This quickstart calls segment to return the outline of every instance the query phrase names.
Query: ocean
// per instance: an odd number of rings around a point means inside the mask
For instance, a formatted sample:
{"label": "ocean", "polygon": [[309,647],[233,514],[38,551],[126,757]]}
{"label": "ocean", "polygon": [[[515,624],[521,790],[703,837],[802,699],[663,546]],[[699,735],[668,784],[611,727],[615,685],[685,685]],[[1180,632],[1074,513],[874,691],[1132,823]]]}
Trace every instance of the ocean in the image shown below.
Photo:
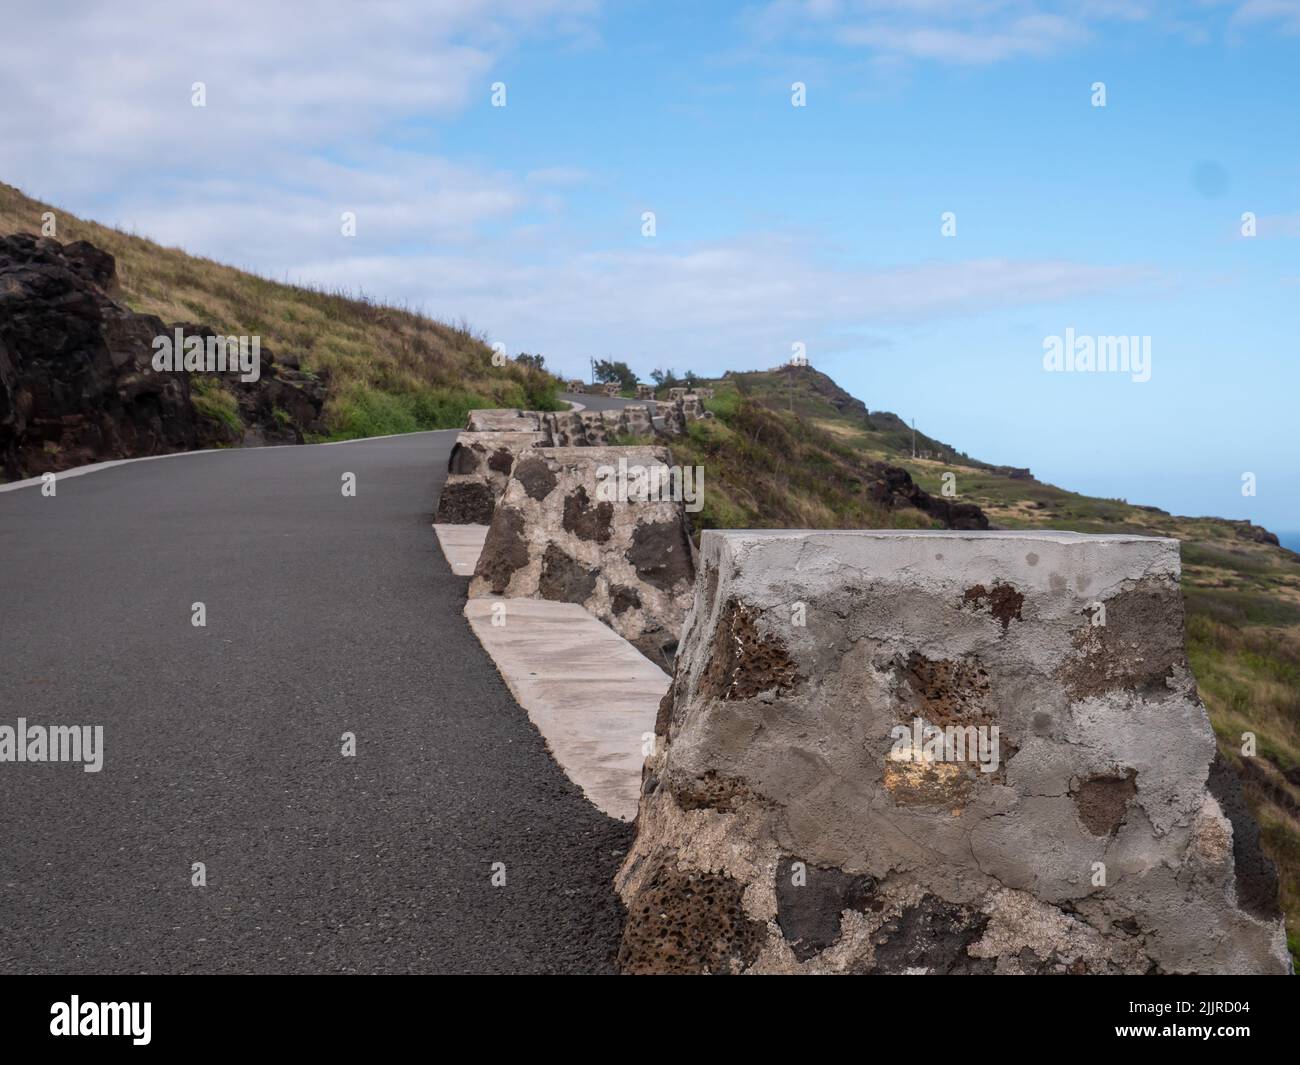
{"label": "ocean", "polygon": [[1278,532],[1277,534],[1282,546],[1296,552],[1300,552],[1300,531],[1292,531],[1290,532]]}

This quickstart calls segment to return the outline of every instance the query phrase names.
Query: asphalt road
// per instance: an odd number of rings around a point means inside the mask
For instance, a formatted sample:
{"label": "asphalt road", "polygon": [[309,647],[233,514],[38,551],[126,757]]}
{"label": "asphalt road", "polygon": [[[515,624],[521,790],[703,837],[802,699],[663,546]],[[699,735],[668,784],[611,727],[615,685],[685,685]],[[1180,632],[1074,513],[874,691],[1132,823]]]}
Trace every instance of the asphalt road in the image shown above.
{"label": "asphalt road", "polygon": [[607,397],[602,395],[563,393],[562,398],[568,401],[581,404],[587,409],[595,411],[618,409],[636,403],[650,407],[650,415],[656,414],[657,402],[652,400],[640,401],[617,397]]}
{"label": "asphalt road", "polygon": [[[125,465],[60,481],[54,499],[31,487],[0,494],[0,724],[104,725],[104,767],[96,774],[72,764],[0,763],[0,973],[479,972],[612,972],[621,916],[610,882],[632,831],[595,810],[555,764],[462,619],[464,582],[450,574],[429,524],[453,431],[331,445],[200,453]],[[340,493],[344,472],[357,474],[356,498]],[[357,756],[340,755],[344,732],[356,733]],[[191,886],[194,862],[205,864],[207,887]],[[195,602],[206,604],[206,628],[190,623]],[[505,886],[492,886],[493,863],[504,863]]]}

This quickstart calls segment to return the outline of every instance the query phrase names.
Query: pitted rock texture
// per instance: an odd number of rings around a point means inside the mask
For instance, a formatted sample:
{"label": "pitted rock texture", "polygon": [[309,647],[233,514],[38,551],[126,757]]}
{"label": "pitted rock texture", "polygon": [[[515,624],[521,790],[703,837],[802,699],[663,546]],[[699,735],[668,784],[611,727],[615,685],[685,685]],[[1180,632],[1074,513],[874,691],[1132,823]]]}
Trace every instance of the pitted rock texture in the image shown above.
{"label": "pitted rock texture", "polygon": [[[469,592],[471,597],[543,598],[580,604],[637,647],[656,664],[670,668],[694,586],[696,558],[683,502],[648,498],[637,490],[636,469],[667,468],[672,460],[664,447],[574,447],[526,449],[518,455],[508,484],[496,508]],[[620,491],[620,467],[627,471]]]}
{"label": "pitted rock texture", "polygon": [[547,431],[517,431],[461,432],[451,450],[448,462],[448,474],[440,495],[435,521],[447,524],[490,524],[496,503],[507,485],[517,455],[525,449],[550,443]]}
{"label": "pitted rock texture", "polygon": [[694,901],[677,910],[665,883],[726,883],[741,901],[709,949],[733,971],[811,973],[1289,973],[1290,966],[1273,873],[1231,767],[1217,761],[1215,740],[1185,661],[1177,542],[1144,537],[998,532],[706,532],[701,547],[700,575],[678,653],[673,684],[660,709],[656,750],[645,766],[636,839],[616,882],[629,914],[624,945],[640,970],[666,971],[642,945],[692,917]]}
{"label": "pitted rock texture", "polygon": [[624,936],[618,957],[621,970],[629,974],[724,975],[741,972],[754,961],[766,932],[763,924],[746,916],[741,899],[742,886],[724,874],[682,871],[669,862],[660,865],[648,876],[638,902],[641,907],[633,933]]}

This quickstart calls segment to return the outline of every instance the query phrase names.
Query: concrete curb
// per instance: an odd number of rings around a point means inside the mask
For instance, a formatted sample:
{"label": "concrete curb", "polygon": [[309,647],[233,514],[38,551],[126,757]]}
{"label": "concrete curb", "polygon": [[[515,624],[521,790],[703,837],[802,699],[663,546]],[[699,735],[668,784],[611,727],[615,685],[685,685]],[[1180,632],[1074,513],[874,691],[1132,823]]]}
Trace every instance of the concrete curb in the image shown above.
{"label": "concrete curb", "polygon": [[469,600],[463,611],[474,633],[493,660],[514,697],[540,731],[557,762],[594,805],[609,815],[628,822],[636,816],[639,798],[642,765],[653,736],[659,701],[669,688],[670,678],[629,643],[577,604],[531,599],[483,599]]}
{"label": "concrete curb", "polygon": [[472,577],[488,531],[488,525],[470,524],[465,525],[434,523],[433,528],[438,538],[441,549],[453,574],[467,578]]}

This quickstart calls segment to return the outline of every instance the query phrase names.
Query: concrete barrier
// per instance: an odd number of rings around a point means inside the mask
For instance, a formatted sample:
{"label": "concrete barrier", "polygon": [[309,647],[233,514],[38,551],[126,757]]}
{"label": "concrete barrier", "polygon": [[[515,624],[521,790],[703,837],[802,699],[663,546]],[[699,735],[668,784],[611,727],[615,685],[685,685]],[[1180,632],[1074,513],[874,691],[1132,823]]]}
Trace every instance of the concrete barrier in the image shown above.
{"label": "concrete barrier", "polygon": [[1177,541],[1047,532],[707,532],[703,538],[699,581],[656,728],[659,746],[645,768],[636,839],[617,884],[629,912],[619,962],[627,972],[979,973],[1285,973],[1291,971],[1273,872],[1233,771],[1217,759],[1215,739],[1185,659]]}
{"label": "concrete barrier", "polygon": [[523,449],[550,444],[550,434],[545,431],[506,431],[502,432],[463,432],[458,436],[449,456],[447,477],[440,494],[435,522],[441,524],[489,524],[496,504],[505,488],[516,457]]}
{"label": "concrete barrier", "polygon": [[[660,666],[670,667],[694,584],[695,560],[688,519],[682,501],[637,499],[637,493],[619,491],[620,459],[630,474],[637,468],[667,471],[672,459],[663,447],[572,447],[531,449],[521,454],[494,514],[470,588],[470,597],[538,598],[580,604]],[[623,487],[635,488],[631,479]]]}
{"label": "concrete barrier", "polygon": [[503,409],[477,409],[469,411],[466,430],[472,432],[501,432],[538,431],[542,429],[542,412],[522,410],[515,408]]}
{"label": "concrete barrier", "polygon": [[[672,397],[669,403],[659,405],[659,411],[662,416],[665,431],[671,435],[684,433],[691,422],[701,419],[710,419],[714,417],[712,412],[706,411],[699,396],[692,393]],[[679,391],[674,389],[669,392]]]}
{"label": "concrete barrier", "polygon": [[629,404],[622,409],[622,421],[619,431],[622,435],[639,436],[653,436],[655,431],[651,415],[648,407],[644,405]]}
{"label": "concrete barrier", "polygon": [[610,445],[610,433],[617,433],[619,411],[592,411],[582,411],[579,416],[583,424],[583,443],[577,446],[604,447]]}

